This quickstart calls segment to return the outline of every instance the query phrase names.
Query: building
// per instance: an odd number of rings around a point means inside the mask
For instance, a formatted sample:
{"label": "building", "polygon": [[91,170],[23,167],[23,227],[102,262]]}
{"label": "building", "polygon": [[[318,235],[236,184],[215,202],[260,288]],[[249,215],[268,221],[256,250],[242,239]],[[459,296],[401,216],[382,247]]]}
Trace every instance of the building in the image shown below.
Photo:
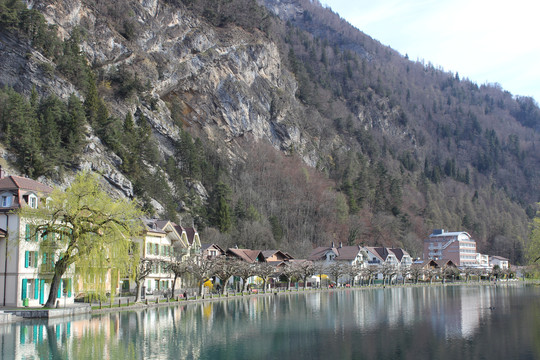
{"label": "building", "polygon": [[212,259],[225,255],[226,251],[219,246],[220,245],[214,244],[201,244],[201,251],[203,258],[211,260]]}
{"label": "building", "polygon": [[446,259],[450,260],[459,267],[468,266],[473,266],[477,265],[477,258],[476,241],[466,232],[447,232],[443,229],[436,229],[430,234],[428,238],[424,240],[424,247],[423,256],[424,260],[433,259]]}
{"label": "building", "polygon": [[[140,244],[141,256],[144,259],[153,260],[152,270],[145,280],[145,284],[141,287],[148,293],[161,292],[170,290],[172,286],[174,278],[174,274],[167,270],[167,263],[178,260],[185,261],[190,257],[200,255],[201,251],[201,245],[199,235],[195,228],[185,228],[171,221],[154,219],[143,219],[144,227],[144,232],[142,238],[135,240]],[[133,290],[134,284],[128,284],[124,281],[123,289],[129,289]],[[175,284],[177,288],[182,288],[182,279]]]}
{"label": "building", "polygon": [[403,249],[399,248],[373,247],[363,247],[364,250],[367,256],[367,265],[377,265],[388,264],[393,265],[398,268],[401,267],[408,267],[412,265],[412,259],[408,252]]}
{"label": "building", "polygon": [[358,265],[363,266],[365,258],[365,256],[363,253],[363,248],[357,245],[353,246],[342,246],[341,242],[337,248],[332,242],[332,245],[328,247],[318,247],[314,249],[308,258],[309,261],[326,261],[324,262],[338,261],[346,263],[350,265]]}
{"label": "building", "polygon": [[[46,199],[53,189],[46,185],[28,178],[16,176],[0,177],[0,280],[0,303],[4,306],[38,306],[45,303],[48,297],[55,259],[60,255],[60,250],[48,253],[40,252],[40,242],[45,235],[33,231],[33,225],[17,214],[16,210],[28,206],[32,208],[38,208],[46,205]],[[67,304],[73,303],[73,269],[69,269],[62,280],[57,297]]]}
{"label": "building", "polygon": [[495,266],[499,266],[500,269],[508,269],[509,267],[509,259],[499,256],[489,256],[489,263],[492,268]]}

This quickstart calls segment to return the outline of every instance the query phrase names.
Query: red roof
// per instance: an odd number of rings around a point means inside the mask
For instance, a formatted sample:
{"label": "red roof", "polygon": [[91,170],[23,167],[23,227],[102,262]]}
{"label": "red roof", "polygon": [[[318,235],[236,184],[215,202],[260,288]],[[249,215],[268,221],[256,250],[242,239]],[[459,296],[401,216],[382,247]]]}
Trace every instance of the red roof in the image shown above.
{"label": "red roof", "polygon": [[53,188],[32,179],[23,177],[15,176],[9,176],[0,179],[0,190],[8,190],[17,189],[30,190],[39,192],[48,193],[52,192]]}

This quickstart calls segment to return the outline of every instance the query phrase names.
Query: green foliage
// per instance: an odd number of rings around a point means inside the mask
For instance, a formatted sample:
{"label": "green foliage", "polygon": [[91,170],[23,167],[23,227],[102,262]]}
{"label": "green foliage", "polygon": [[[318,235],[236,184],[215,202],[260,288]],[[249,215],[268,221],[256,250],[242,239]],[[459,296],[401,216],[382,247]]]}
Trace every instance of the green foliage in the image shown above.
{"label": "green foliage", "polygon": [[214,190],[211,195],[209,208],[210,210],[210,224],[218,228],[221,232],[226,233],[230,231],[232,227],[232,219],[230,205],[230,198],[231,192],[230,187],[223,183],[218,183],[214,188]]}
{"label": "green foliage", "polygon": [[535,265],[540,265],[540,212],[537,212],[536,217],[532,220],[531,225],[531,230],[530,235],[528,253],[527,255],[529,262]]}
{"label": "green foliage", "polygon": [[59,174],[64,168],[76,165],[84,144],[84,130],[85,118],[81,102],[72,94],[67,104],[55,96],[51,96],[38,100],[35,91],[30,102],[10,88],[5,88],[0,91],[0,127],[2,131],[2,140],[8,145],[8,149],[14,153],[17,159],[16,163],[23,173],[32,177],[37,177],[43,175],[54,176]]}
{"label": "green foliage", "polygon": [[65,190],[55,189],[47,201],[47,206],[41,206],[37,209],[23,207],[20,212],[21,217],[29,219],[38,233],[42,233],[46,239],[40,243],[40,252],[57,252],[58,256],[54,268],[54,274],[48,299],[44,307],[54,307],[60,279],[70,266],[74,265],[77,272],[86,284],[94,282],[92,290],[99,294],[103,294],[105,290],[105,277],[108,272],[118,273],[122,276],[128,274],[133,262],[139,260],[131,256],[132,247],[131,239],[140,233],[141,227],[137,220],[142,214],[134,202],[126,200],[114,200],[102,189],[96,176],[84,172],[78,174],[72,184]]}

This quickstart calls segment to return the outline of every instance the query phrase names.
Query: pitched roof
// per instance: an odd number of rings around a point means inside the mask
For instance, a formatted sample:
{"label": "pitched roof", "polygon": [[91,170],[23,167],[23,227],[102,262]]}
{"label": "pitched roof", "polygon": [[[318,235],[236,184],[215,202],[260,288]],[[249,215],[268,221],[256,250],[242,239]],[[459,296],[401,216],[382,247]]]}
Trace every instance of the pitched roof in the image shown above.
{"label": "pitched roof", "polygon": [[387,258],[389,253],[386,247],[365,247],[366,250],[370,252],[376,257],[383,262],[385,262]]}
{"label": "pitched roof", "polygon": [[261,251],[259,250],[242,249],[228,248],[227,253],[237,257],[249,263],[253,263],[258,261],[258,259],[260,260],[264,260],[264,258]]}
{"label": "pitched roof", "polygon": [[495,259],[501,261],[509,261],[509,259],[499,256],[497,256],[493,255],[495,256],[490,256],[491,259]]}
{"label": "pitched roof", "polygon": [[191,228],[184,228],[184,229],[186,232],[187,237],[189,245],[193,245],[195,237],[195,235],[197,232],[195,228],[189,227]]}
{"label": "pitched roof", "polygon": [[28,178],[17,176],[11,176],[5,177],[0,179],[0,190],[22,189],[27,190],[31,190],[39,192],[48,193],[52,192],[53,188],[49,186],[34,180]]}
{"label": "pitched roof", "polygon": [[279,256],[285,260],[292,259],[292,256],[287,253],[282,252],[284,251],[278,250],[263,250],[262,253],[265,259],[267,259],[275,255],[275,254],[279,254],[282,256]]}
{"label": "pitched roof", "polygon": [[308,260],[309,260],[313,261],[324,260],[325,256],[329,251],[333,251],[337,257],[339,254],[331,247],[318,247],[314,249],[313,250],[308,258]]}
{"label": "pitched roof", "polygon": [[339,255],[336,258],[336,260],[354,260],[357,256],[361,249],[359,246],[343,246],[339,248],[337,248],[337,250]]}
{"label": "pitched roof", "polygon": [[159,233],[164,234],[163,227],[158,225],[158,223],[161,221],[154,219],[142,219],[143,222],[147,231],[150,231],[154,233]]}
{"label": "pitched roof", "polygon": [[439,259],[437,260],[433,260],[437,265],[437,267],[450,266],[456,267],[455,263],[451,260],[447,259]]}
{"label": "pitched roof", "polygon": [[407,255],[407,256],[411,257],[410,256],[406,250],[399,248],[390,248],[389,250],[394,254],[399,262],[401,262],[402,258]]}
{"label": "pitched roof", "polygon": [[206,244],[201,244],[201,251],[203,251],[203,252],[207,250],[211,247],[213,247],[220,251],[221,253],[225,253],[225,252],[219,245],[215,244],[204,243]]}

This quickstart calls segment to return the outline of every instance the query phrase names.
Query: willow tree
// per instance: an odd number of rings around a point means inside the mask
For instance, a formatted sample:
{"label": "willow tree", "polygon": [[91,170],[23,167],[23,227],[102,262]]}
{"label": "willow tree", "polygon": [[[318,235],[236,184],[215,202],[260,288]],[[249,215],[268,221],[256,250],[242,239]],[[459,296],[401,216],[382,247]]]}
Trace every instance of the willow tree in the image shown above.
{"label": "willow tree", "polygon": [[47,200],[46,205],[33,209],[28,207],[22,208],[20,216],[26,218],[33,225],[35,232],[41,236],[40,253],[49,255],[53,260],[54,266],[49,295],[44,307],[54,307],[62,277],[71,266],[75,267],[75,273],[84,280],[91,281],[95,279],[94,290],[96,294],[105,294],[105,278],[109,272],[112,278],[125,275],[139,258],[133,256],[132,238],[140,234],[140,222],[136,220],[142,216],[138,207],[133,201],[122,199],[112,199],[100,186],[97,175],[86,172],[80,172],[72,183],[66,190],[55,189]]}

